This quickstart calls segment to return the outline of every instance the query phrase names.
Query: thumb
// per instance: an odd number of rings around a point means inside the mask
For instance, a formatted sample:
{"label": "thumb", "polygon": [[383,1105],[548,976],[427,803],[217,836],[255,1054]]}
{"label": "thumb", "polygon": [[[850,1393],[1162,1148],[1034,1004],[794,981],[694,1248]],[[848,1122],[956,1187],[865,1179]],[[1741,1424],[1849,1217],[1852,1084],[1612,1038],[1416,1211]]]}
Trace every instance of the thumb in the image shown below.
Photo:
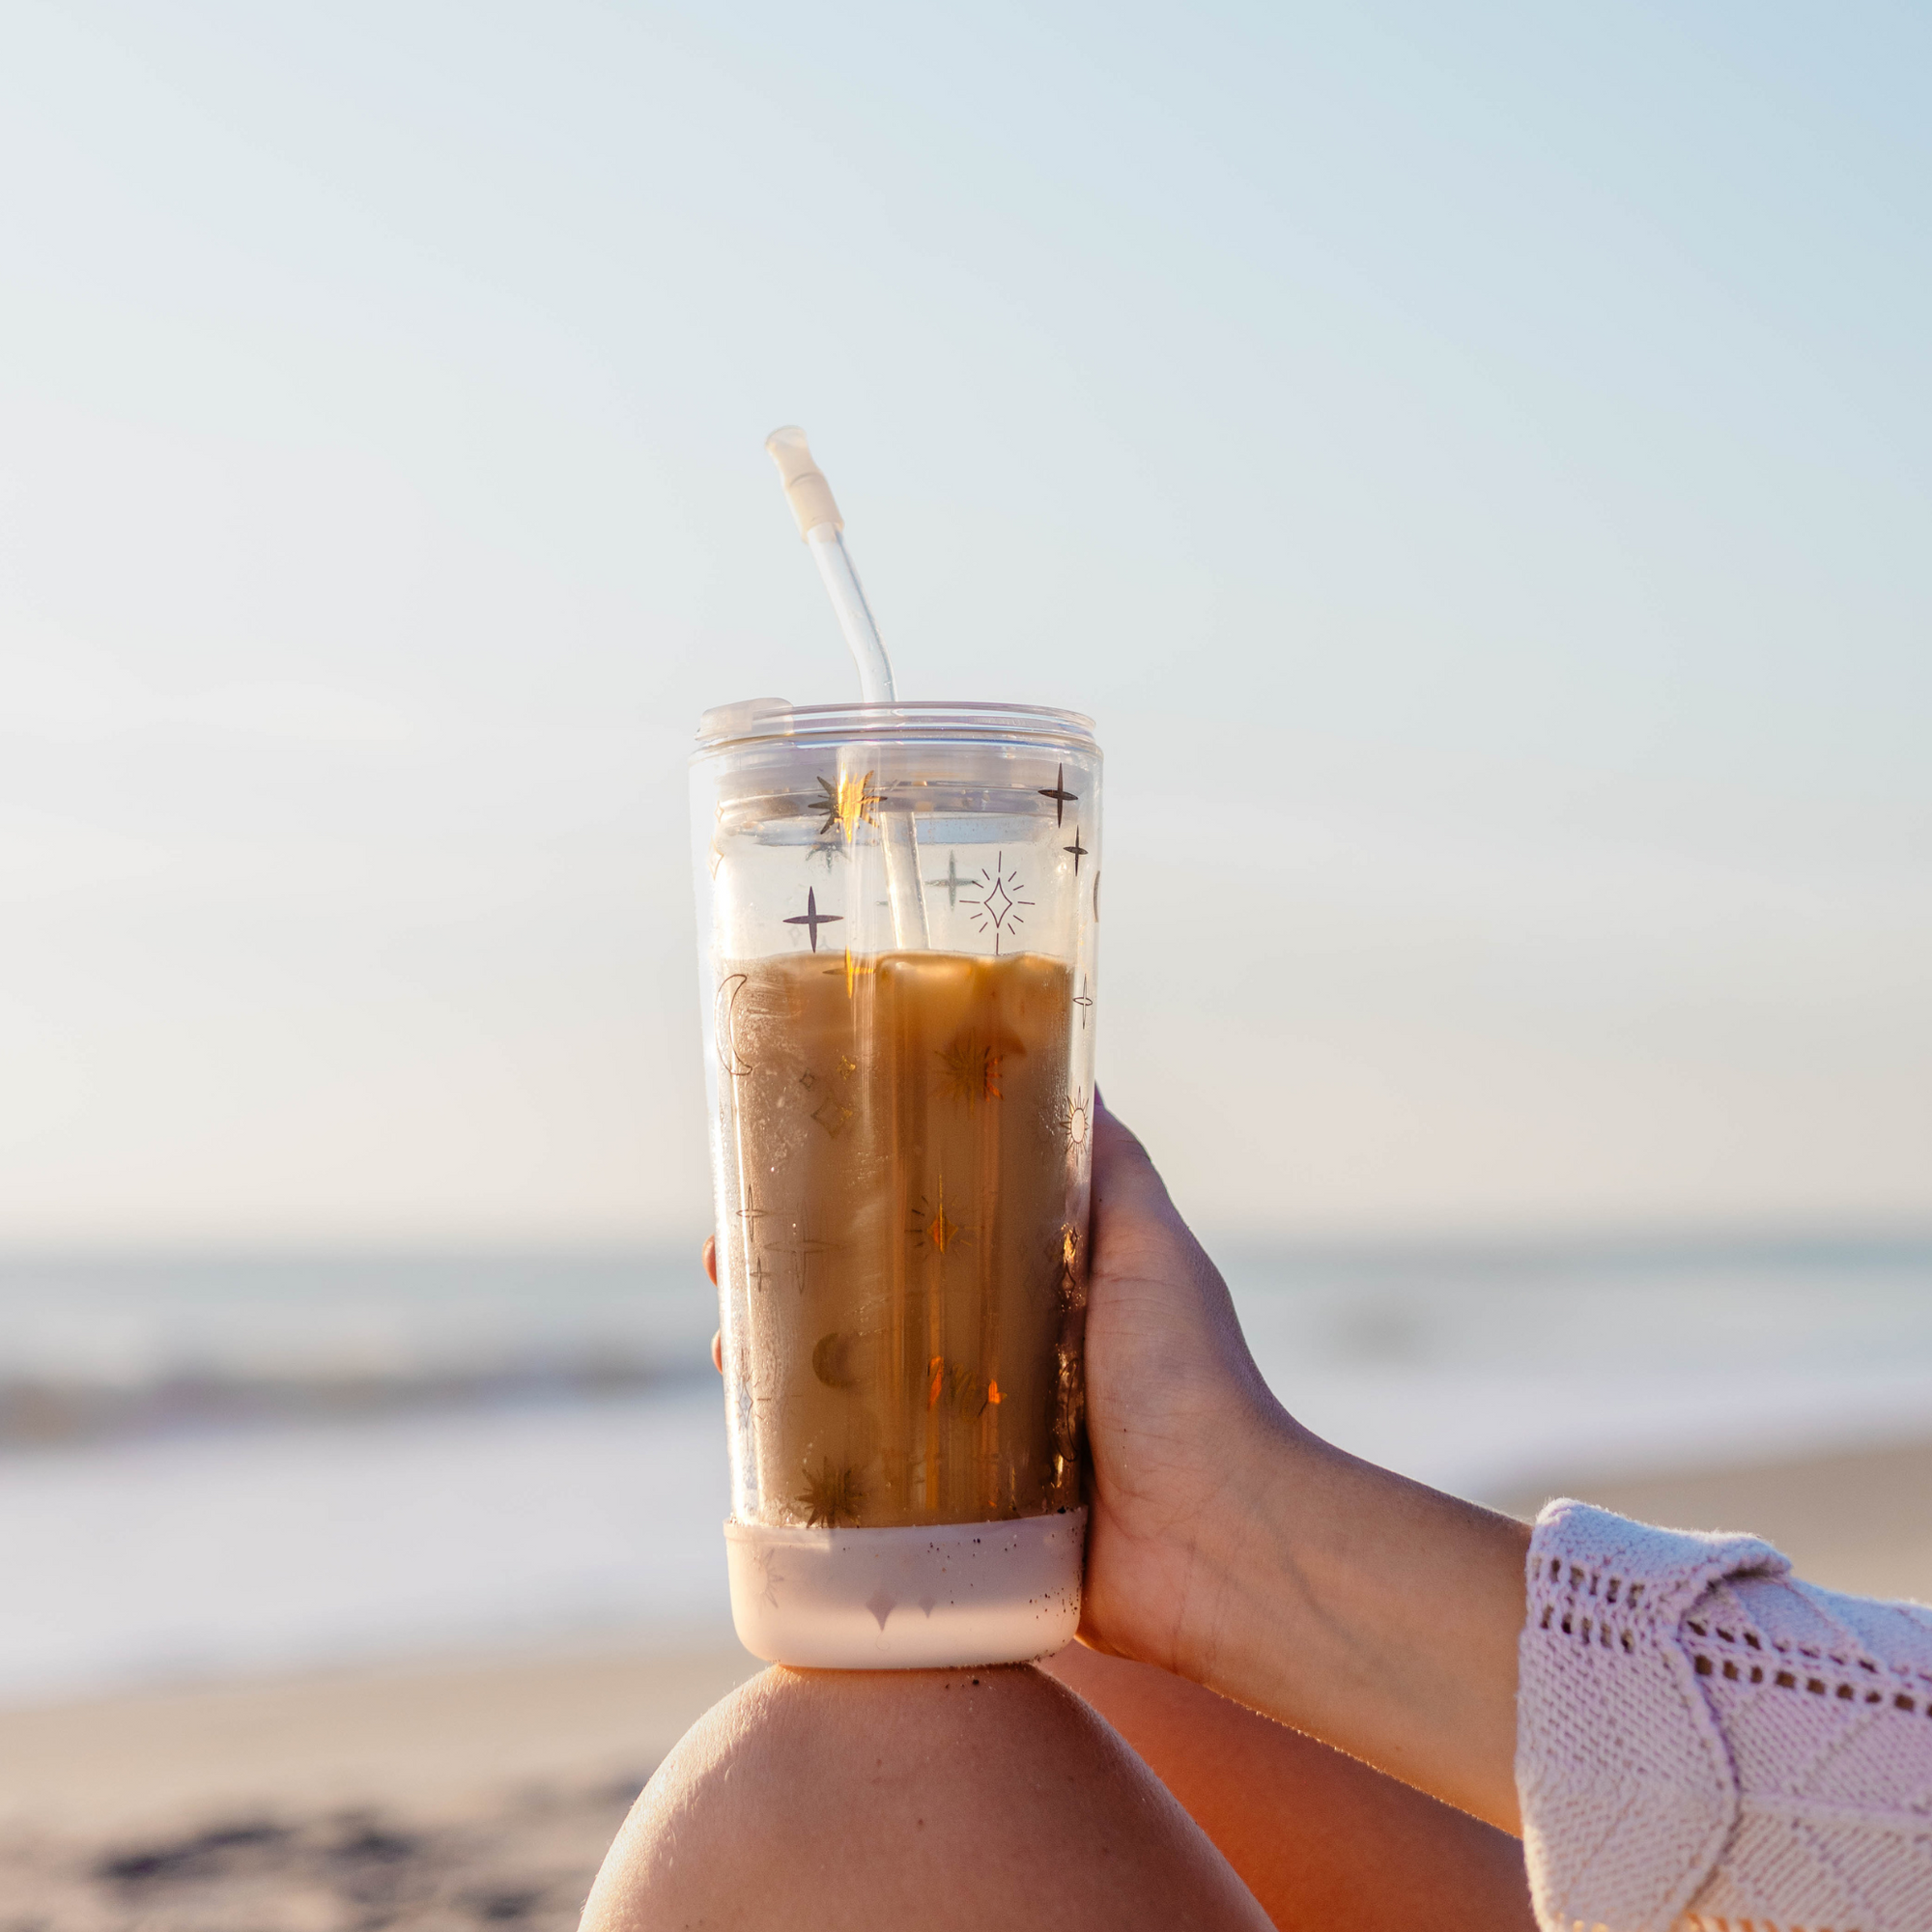
{"label": "thumb", "polygon": [[1129,1214],[1175,1215],[1175,1211],[1168,1190],[1142,1141],[1113,1113],[1096,1090],[1094,1143],[1092,1179],[1095,1207],[1101,1210],[1118,1209]]}

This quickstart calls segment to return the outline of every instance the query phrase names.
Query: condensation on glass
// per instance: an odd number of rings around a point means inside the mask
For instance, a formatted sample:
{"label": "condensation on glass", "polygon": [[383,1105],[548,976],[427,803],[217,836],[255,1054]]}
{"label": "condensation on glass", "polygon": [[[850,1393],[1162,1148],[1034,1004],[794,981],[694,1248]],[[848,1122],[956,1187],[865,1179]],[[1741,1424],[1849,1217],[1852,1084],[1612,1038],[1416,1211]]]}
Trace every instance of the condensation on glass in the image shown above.
{"label": "condensation on glass", "polygon": [[757,1654],[791,1662],[860,1666],[990,1662],[1043,1654],[1068,1639],[1077,1617],[1082,1534],[1079,1448],[1101,852],[1099,751],[1083,717],[1028,707],[905,704],[800,708],[766,701],[707,713],[692,770],[699,931],[733,1508],[726,1533],[739,1634]]}

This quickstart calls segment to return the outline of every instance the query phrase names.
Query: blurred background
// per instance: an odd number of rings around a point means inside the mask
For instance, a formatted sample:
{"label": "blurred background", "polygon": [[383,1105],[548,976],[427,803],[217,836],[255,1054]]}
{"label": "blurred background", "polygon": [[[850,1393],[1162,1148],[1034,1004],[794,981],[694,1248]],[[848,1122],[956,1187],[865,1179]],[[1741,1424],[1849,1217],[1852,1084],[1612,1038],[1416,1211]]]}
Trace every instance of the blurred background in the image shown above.
{"label": "blurred background", "polygon": [[[1093,713],[1109,757],[1100,1077],[1229,1270],[1264,1372],[1297,1414],[1350,1448],[1515,1508],[1564,1485],[1701,1522],[1747,1506],[1854,1587],[1931,1588],[1932,1522],[1932,22],[1908,6],[1094,6],[264,5],[16,0],[0,32],[0,1699],[30,1706],[187,1679],[602,1640],[670,1651],[724,1644],[723,1416],[715,1383],[684,760],[703,706],[752,696],[847,696],[850,668],[760,443],[781,421],[810,429],[907,696],[1044,701]],[[1775,1506],[1846,1467],[1888,1526],[1857,1541],[1841,1486],[1801,1522]],[[1694,1486],[1758,1464],[1777,1480],[1747,1492]]]}

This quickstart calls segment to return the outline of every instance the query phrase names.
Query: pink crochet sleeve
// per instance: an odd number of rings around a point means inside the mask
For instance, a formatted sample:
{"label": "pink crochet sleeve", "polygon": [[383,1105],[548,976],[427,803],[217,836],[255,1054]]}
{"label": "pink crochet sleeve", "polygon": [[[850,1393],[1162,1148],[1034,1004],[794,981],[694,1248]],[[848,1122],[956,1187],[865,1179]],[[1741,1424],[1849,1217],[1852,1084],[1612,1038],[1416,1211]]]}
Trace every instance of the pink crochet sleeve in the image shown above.
{"label": "pink crochet sleeve", "polygon": [[1844,1596],[1794,1580],[1786,1558],[1755,1538],[1657,1530],[1567,1499],[1549,1504],[1537,1521],[1528,1561],[1528,1615],[1520,1642],[1517,1775],[1534,1905],[1548,1932],[1932,1932],[1932,1610]]}

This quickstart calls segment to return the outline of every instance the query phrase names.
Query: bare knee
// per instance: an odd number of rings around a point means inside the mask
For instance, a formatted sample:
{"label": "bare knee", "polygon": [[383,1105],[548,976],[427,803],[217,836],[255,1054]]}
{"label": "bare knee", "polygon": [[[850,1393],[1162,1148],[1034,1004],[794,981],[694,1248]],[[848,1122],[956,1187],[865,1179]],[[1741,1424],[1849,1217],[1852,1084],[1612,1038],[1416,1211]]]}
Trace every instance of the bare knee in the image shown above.
{"label": "bare knee", "polygon": [[816,1927],[1017,1925],[1266,1927],[1268,1922],[1220,1855],[1142,1763],[1088,1706],[1042,1672],[1026,1666],[946,1672],[819,1673],[771,1669],[712,1709],[658,1770],[611,1849],[586,1907],[584,1932],[634,1932],[697,1925]]}

